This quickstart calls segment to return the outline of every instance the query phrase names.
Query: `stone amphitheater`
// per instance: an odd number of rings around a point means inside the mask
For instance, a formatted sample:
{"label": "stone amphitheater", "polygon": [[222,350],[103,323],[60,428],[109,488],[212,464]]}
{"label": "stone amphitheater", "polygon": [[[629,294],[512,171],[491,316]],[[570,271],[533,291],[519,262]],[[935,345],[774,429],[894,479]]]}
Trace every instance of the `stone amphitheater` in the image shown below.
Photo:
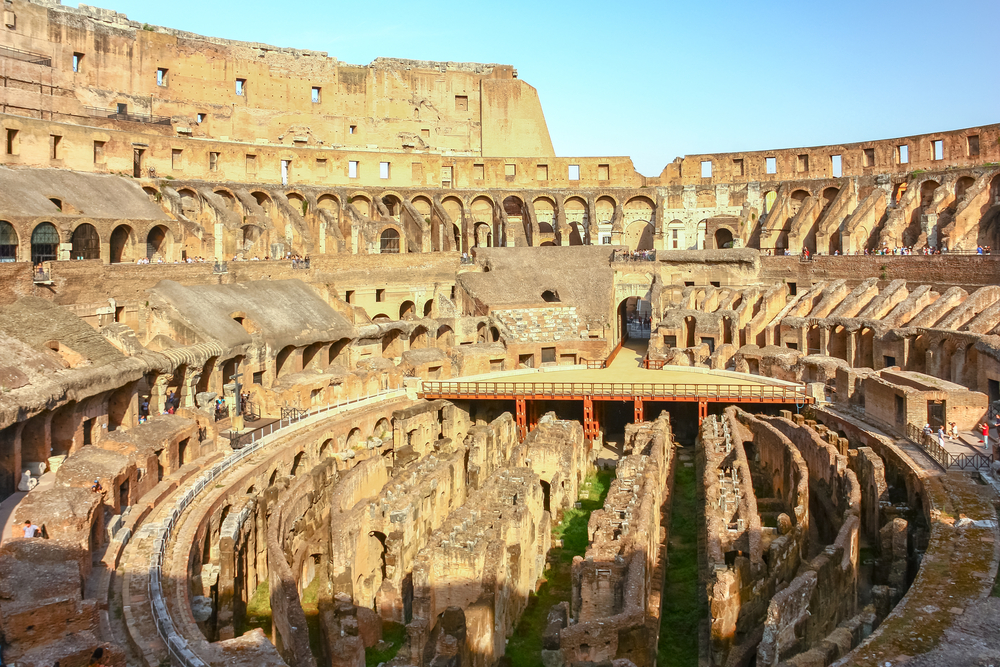
{"label": "stone amphitheater", "polygon": [[678,157],[656,177],[641,176],[628,157],[556,157],[536,91],[509,65],[379,59],[358,67],[316,52],[207,37],[140,23],[112,11],[43,0],[5,0],[0,34],[0,520],[0,644],[3,664],[21,667],[363,667],[943,666],[1000,665],[997,500],[1000,333],[1000,246],[1000,124],[842,145]]}

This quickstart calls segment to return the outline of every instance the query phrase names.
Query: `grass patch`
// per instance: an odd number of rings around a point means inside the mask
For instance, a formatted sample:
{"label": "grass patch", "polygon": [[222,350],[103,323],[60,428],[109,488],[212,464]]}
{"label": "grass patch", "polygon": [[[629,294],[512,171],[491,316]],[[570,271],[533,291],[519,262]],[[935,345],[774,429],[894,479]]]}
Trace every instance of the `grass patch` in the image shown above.
{"label": "grass patch", "polygon": [[525,610],[507,645],[505,653],[513,667],[536,667],[541,665],[542,635],[545,629],[548,613],[552,606],[564,601],[569,602],[571,595],[571,566],[573,558],[578,555],[583,556],[589,543],[587,529],[590,516],[593,511],[602,507],[614,476],[614,471],[600,471],[586,478],[585,484],[589,482],[591,486],[581,490],[580,508],[571,508],[563,512],[561,521],[553,529],[553,539],[562,539],[563,547],[554,547],[549,554],[549,566],[543,574],[544,581],[536,593],[531,593]]}
{"label": "grass patch", "polygon": [[687,467],[677,461],[673,490],[668,558],[657,662],[658,667],[686,667],[698,665],[698,628],[701,615],[698,598],[698,568],[696,482],[695,466]]}
{"label": "grass patch", "polygon": [[272,635],[272,614],[270,606],[268,581],[264,579],[258,586],[247,605],[245,627],[236,628],[236,636],[240,636],[247,631],[256,628],[261,628],[268,637]]}
{"label": "grass patch", "polygon": [[392,660],[397,654],[406,638],[406,629],[404,625],[390,622],[384,622],[382,628],[382,642],[373,647],[365,648],[365,657],[366,667],[376,667],[380,664]]}

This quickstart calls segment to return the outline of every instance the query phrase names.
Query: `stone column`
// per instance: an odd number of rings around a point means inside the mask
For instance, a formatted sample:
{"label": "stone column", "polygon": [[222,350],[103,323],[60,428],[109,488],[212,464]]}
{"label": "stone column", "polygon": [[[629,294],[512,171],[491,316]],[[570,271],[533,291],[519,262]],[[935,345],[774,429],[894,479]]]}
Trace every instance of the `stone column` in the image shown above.
{"label": "stone column", "polygon": [[828,326],[820,326],[819,331],[819,347],[820,349],[819,354],[829,356],[829,351],[830,331]]}

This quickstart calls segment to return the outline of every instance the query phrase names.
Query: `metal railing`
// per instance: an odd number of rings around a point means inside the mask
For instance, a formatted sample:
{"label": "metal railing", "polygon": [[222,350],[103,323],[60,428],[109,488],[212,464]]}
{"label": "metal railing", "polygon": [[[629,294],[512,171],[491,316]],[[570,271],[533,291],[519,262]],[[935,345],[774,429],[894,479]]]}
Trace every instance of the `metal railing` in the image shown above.
{"label": "metal railing", "polygon": [[181,515],[206,488],[214,488],[213,482],[244,459],[271,443],[268,439],[274,432],[291,425],[307,417],[328,412],[344,412],[365,402],[375,399],[382,400],[392,395],[405,396],[405,389],[389,389],[373,395],[327,406],[318,410],[305,412],[298,419],[276,422],[270,425],[268,432],[253,440],[249,446],[233,453],[204,472],[186,492],[176,501],[172,510],[159,526],[150,526],[155,534],[153,551],[150,555],[148,591],[157,632],[167,647],[169,654],[183,667],[208,667],[206,663],[190,649],[186,639],[178,633],[167,608],[163,593],[162,574],[166,545]]}
{"label": "metal railing", "polygon": [[603,369],[607,368],[607,359],[599,360],[589,360],[581,359],[582,364],[586,365],[587,369]]}
{"label": "metal railing", "polygon": [[936,435],[926,433],[917,424],[907,424],[905,433],[907,439],[914,443],[946,470],[954,468],[964,470],[968,469],[985,470],[990,469],[995,457],[991,454],[977,452],[954,454],[948,451],[939,444]]}
{"label": "metal railing", "polygon": [[11,47],[4,46],[0,46],[0,57],[5,57],[29,63],[50,67],[52,66],[52,61],[51,57]]}
{"label": "metal railing", "polygon": [[39,270],[35,270],[33,273],[33,284],[51,284],[52,280],[51,277],[51,271],[47,269],[43,269]]}
{"label": "metal railing", "polygon": [[536,383],[520,382],[454,382],[424,381],[420,393],[427,396],[536,398],[579,398],[592,397],[613,398],[686,399],[705,399],[741,401],[751,401],[770,400],[804,404],[812,401],[803,387],[789,387],[769,385],[704,384],[688,383],[630,383],[540,382]]}
{"label": "metal railing", "polygon": [[114,109],[108,109],[84,106],[84,110],[92,117],[105,118],[114,120],[166,125],[171,125],[171,117],[130,112],[120,112]]}

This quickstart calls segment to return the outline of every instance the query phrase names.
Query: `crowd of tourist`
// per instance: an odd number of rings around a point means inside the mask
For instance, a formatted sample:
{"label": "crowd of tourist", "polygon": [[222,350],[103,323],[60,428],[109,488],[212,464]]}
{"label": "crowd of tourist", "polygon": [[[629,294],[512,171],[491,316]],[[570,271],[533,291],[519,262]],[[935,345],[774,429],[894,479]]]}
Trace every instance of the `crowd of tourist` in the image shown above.
{"label": "crowd of tourist", "polygon": [[632,251],[623,249],[614,249],[612,257],[612,261],[624,261],[628,262],[635,261],[655,261],[656,257],[656,250],[636,250]]}
{"label": "crowd of tourist", "polygon": [[[947,254],[963,254],[992,255],[992,248],[988,245],[978,245],[975,251],[948,250],[947,245],[939,248],[928,246],[918,249],[911,246],[896,246],[891,248],[886,246],[872,250],[866,248],[862,250],[856,250],[850,253],[842,253],[836,249],[830,256],[850,255],[855,256],[916,256],[920,255],[927,256]],[[762,253],[768,256],[779,255],[789,256],[793,253],[787,248],[776,248],[774,249],[763,249]],[[814,253],[805,247],[800,255],[807,260],[824,253]]]}

